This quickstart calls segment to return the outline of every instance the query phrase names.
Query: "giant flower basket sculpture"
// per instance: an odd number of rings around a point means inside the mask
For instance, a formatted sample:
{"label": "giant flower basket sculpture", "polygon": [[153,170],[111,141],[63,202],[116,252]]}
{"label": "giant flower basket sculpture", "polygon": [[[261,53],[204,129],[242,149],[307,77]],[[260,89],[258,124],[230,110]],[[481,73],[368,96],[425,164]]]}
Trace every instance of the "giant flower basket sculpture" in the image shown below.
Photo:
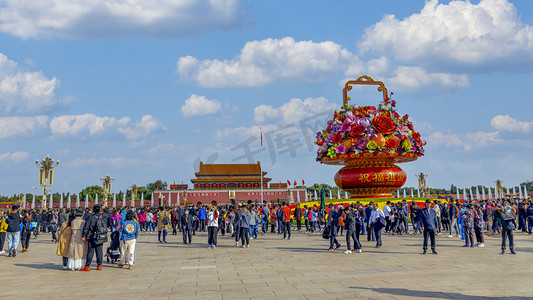
{"label": "giant flower basket sculpture", "polygon": [[[367,76],[362,76],[355,80],[348,81],[343,89],[343,105],[339,111],[335,111],[333,118],[327,122],[327,128],[317,133],[316,142],[318,146],[317,161],[331,165],[344,165],[335,176],[335,182],[339,188],[349,192],[353,198],[367,198],[390,197],[392,192],[402,186],[407,180],[406,174],[396,163],[413,161],[424,154],[423,146],[427,143],[421,140],[420,135],[413,127],[408,115],[400,116],[396,111],[396,102],[390,98],[387,90],[383,82],[375,81]],[[383,93],[383,101],[379,103],[378,107],[366,106],[348,105],[348,101],[352,99],[346,93],[352,89],[352,85],[378,85],[377,90]]]}

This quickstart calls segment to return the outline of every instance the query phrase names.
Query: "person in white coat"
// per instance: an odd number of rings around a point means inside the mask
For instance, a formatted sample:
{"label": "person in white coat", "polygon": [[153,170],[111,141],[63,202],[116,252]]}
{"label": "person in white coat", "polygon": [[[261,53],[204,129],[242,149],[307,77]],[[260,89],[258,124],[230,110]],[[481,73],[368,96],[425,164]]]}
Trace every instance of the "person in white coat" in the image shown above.
{"label": "person in white coat", "polygon": [[208,216],[208,244],[209,244],[208,248],[210,248],[215,249],[217,244],[218,224],[219,213],[216,207],[217,206],[212,205],[209,211]]}

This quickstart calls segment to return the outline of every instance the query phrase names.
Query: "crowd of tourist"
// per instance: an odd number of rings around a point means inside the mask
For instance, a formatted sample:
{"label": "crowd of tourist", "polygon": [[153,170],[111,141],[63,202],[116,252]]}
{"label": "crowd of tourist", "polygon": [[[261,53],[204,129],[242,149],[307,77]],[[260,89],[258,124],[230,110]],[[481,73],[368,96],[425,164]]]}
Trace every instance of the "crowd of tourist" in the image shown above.
{"label": "crowd of tourist", "polygon": [[7,253],[9,257],[16,257],[20,242],[23,254],[29,251],[31,238],[37,239],[42,232],[50,233],[52,243],[57,243],[57,255],[62,257],[64,269],[88,271],[95,255],[97,270],[101,270],[104,257],[104,244],[109,242],[105,255],[108,260],[119,260],[118,267],[134,267],[136,241],[141,231],[148,234],[157,232],[158,243],[167,244],[167,234],[177,235],[181,233],[184,244],[190,244],[197,232],[207,232],[207,247],[214,250],[217,246],[218,236],[230,235],[235,241],[235,247],[250,248],[250,241],[259,238],[259,234],[278,234],[282,240],[291,240],[292,230],[301,231],[304,227],[306,234],[312,235],[318,232],[329,241],[329,250],[334,251],[342,246],[337,238],[345,233],[346,249],[344,253],[362,252],[361,235],[369,242],[375,241],[377,249],[382,246],[382,233],[389,235],[423,234],[423,254],[427,253],[429,242],[432,253],[436,254],[436,236],[444,234],[450,237],[460,237],[464,242],[464,247],[484,247],[485,235],[501,235],[501,254],[505,254],[508,242],[509,253],[514,254],[514,231],[519,230],[531,234],[533,225],[533,202],[508,199],[484,200],[479,202],[452,200],[434,201],[426,200],[422,208],[413,201],[409,203],[405,200],[394,203],[389,201],[380,209],[378,203],[333,205],[322,208],[316,205],[310,206],[297,204],[291,209],[288,203],[275,204],[201,205],[184,205],[175,207],[105,208],[97,204],[91,209],[21,210],[15,204],[10,211],[0,211],[0,254],[5,254],[4,243],[7,238]]}

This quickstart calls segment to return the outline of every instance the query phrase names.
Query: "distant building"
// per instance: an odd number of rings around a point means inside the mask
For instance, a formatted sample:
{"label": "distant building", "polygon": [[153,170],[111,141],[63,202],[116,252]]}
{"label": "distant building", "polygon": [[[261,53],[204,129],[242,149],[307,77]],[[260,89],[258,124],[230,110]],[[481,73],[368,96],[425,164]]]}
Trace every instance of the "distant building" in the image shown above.
{"label": "distant building", "polygon": [[160,190],[154,191],[154,204],[158,205],[160,197],[163,205],[192,204],[202,203],[203,204],[209,204],[214,201],[220,204],[229,203],[261,203],[261,176],[263,180],[263,201],[270,203],[276,203],[279,201],[302,202],[307,200],[306,188],[288,188],[286,183],[269,183],[273,180],[264,176],[268,173],[262,170],[260,163],[252,164],[205,164],[201,161],[199,172],[195,173],[196,178],[191,179],[193,186],[193,190],[187,190],[186,185],[171,185],[171,190]]}
{"label": "distant building", "polygon": [[273,179],[264,177],[268,172],[261,171],[261,167],[259,161],[255,164],[204,164],[201,161],[199,171],[194,174],[198,177],[190,180],[194,185],[194,189],[202,190],[219,189],[261,189],[261,177],[263,177],[263,188],[266,189],[269,182]]}

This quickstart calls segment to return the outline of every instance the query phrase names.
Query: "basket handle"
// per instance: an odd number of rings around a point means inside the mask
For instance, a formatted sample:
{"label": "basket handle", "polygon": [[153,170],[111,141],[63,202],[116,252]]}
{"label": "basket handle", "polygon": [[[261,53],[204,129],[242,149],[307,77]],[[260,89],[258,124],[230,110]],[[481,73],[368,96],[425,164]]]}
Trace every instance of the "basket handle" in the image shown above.
{"label": "basket handle", "polygon": [[375,81],[370,77],[365,75],[361,76],[360,76],[357,80],[351,80],[347,82],[346,83],[344,88],[343,89],[343,106],[345,109],[348,105],[348,101],[352,99],[351,98],[347,96],[347,92],[351,90],[352,90],[352,85],[358,84],[365,85],[378,85],[378,86],[377,90],[383,92],[383,99],[385,100],[389,100],[387,88],[385,86],[383,82],[379,81]]}

